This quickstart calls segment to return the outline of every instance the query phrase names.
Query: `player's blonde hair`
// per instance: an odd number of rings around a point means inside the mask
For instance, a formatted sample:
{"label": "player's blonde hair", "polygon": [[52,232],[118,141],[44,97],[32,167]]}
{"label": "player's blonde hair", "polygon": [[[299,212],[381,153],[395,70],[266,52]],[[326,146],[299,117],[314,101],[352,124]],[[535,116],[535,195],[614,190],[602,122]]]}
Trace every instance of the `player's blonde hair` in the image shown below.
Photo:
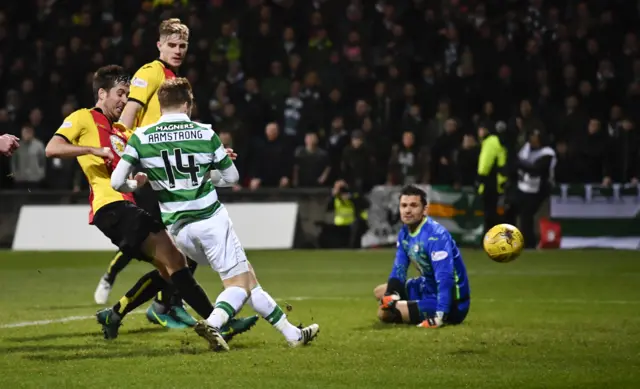
{"label": "player's blonde hair", "polygon": [[190,108],[193,104],[193,95],[191,86],[189,82],[186,78],[175,78],[164,81],[158,90],[157,95],[161,109],[179,107],[186,103]]}
{"label": "player's blonde hair", "polygon": [[189,36],[189,28],[184,24],[183,24],[179,18],[171,18],[161,22],[159,28],[159,35],[160,39],[166,38],[173,35],[179,35],[181,39],[188,40]]}

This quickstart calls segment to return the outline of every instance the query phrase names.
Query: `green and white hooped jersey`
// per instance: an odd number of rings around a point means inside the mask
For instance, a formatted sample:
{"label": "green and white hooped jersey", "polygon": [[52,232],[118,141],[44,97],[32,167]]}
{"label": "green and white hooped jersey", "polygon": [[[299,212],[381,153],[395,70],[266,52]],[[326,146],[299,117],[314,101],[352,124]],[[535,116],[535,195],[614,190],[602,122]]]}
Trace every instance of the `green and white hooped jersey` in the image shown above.
{"label": "green and white hooped jersey", "polygon": [[210,218],[221,206],[214,186],[211,181],[209,172],[214,169],[222,170],[232,166],[233,162],[227,155],[218,136],[209,125],[191,121],[186,114],[169,114],[161,117],[159,122],[137,129],[131,137],[121,158],[134,166],[140,164],[147,175],[151,186],[158,198],[163,222],[172,234],[177,234],[181,227],[192,222]]}

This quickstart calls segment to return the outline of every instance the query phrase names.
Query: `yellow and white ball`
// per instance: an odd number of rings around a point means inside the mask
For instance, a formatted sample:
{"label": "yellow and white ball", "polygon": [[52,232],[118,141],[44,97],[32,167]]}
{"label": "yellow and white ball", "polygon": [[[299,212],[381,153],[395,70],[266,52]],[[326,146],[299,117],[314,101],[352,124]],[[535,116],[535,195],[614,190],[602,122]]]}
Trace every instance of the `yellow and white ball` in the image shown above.
{"label": "yellow and white ball", "polygon": [[490,229],[485,235],[483,241],[483,246],[484,250],[491,259],[497,262],[504,263],[514,261],[521,253],[524,246],[524,237],[518,228],[509,224],[498,224]]}

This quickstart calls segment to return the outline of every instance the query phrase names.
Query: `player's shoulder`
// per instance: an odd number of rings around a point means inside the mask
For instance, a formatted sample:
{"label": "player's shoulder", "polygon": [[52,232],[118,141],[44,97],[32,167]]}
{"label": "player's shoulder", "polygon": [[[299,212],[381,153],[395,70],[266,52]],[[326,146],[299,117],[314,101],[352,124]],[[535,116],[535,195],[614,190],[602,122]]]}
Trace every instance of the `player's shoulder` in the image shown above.
{"label": "player's shoulder", "polygon": [[403,224],[398,234],[398,242],[400,242],[402,240],[406,239],[409,233],[408,226]]}
{"label": "player's shoulder", "polygon": [[136,137],[140,139],[142,139],[148,131],[150,129],[156,126],[159,123],[154,123],[136,128],[132,135],[132,137]]}
{"label": "player's shoulder", "polygon": [[131,85],[134,86],[143,88],[148,86],[149,80],[154,77],[159,77],[163,72],[163,67],[161,63],[157,61],[153,61],[144,65],[138,69],[134,75],[133,79],[131,81]]}
{"label": "player's shoulder", "polygon": [[450,239],[451,236],[448,230],[442,225],[436,221],[429,217],[426,223],[426,228],[422,231],[428,236],[428,240],[434,240],[432,241],[443,239]]}
{"label": "player's shoulder", "polygon": [[213,131],[215,134],[215,132],[213,129],[211,124],[208,124],[195,121],[192,121],[192,123],[198,127],[204,128]]}
{"label": "player's shoulder", "polygon": [[162,63],[158,60],[154,60],[154,61],[149,62],[141,66],[136,73],[143,71],[145,72],[156,71],[162,71],[164,67]]}
{"label": "player's shoulder", "polygon": [[66,128],[71,127],[78,124],[83,124],[87,121],[92,120],[91,110],[86,108],[81,108],[76,110],[67,116],[62,123],[61,128]]}

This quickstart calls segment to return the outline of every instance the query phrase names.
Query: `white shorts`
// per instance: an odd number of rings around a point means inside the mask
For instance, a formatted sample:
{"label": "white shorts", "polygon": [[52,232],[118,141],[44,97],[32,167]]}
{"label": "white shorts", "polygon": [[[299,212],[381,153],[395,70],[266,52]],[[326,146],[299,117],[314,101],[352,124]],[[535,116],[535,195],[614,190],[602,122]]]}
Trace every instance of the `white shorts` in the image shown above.
{"label": "white shorts", "polygon": [[208,264],[219,274],[222,280],[230,278],[249,271],[249,265],[246,255],[236,234],[226,208],[222,207],[219,211],[208,219],[188,224],[182,228],[174,238],[178,247],[184,254],[200,264],[204,265]]}

